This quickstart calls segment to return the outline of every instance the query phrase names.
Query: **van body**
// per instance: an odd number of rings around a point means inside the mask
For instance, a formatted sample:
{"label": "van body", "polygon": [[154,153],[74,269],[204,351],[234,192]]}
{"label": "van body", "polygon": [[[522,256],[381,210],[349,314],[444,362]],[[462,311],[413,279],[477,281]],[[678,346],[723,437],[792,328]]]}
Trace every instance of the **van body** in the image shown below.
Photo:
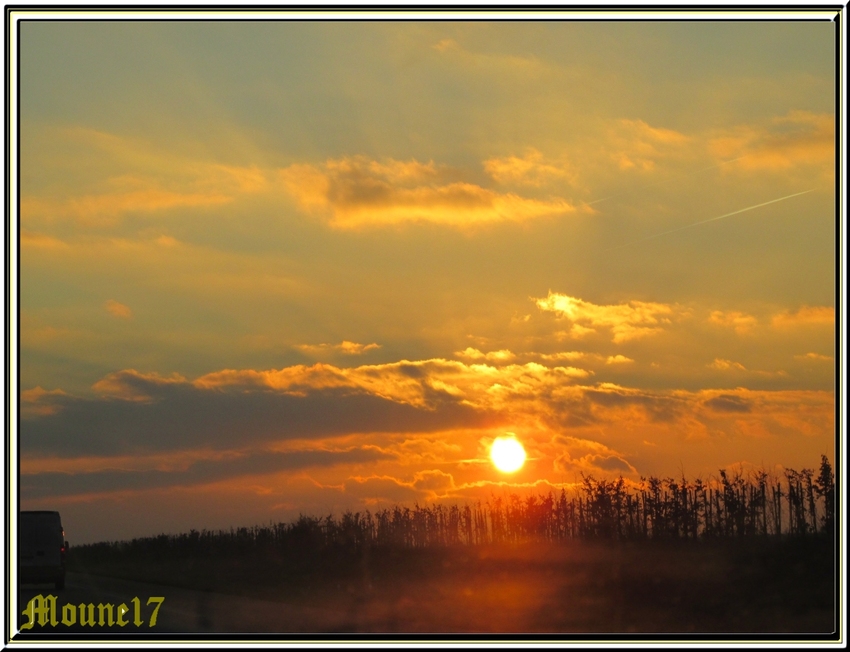
{"label": "van body", "polygon": [[55,511],[21,511],[19,522],[20,581],[32,583],[53,582],[58,590],[64,588],[65,580],[65,563],[66,543],[59,513]]}

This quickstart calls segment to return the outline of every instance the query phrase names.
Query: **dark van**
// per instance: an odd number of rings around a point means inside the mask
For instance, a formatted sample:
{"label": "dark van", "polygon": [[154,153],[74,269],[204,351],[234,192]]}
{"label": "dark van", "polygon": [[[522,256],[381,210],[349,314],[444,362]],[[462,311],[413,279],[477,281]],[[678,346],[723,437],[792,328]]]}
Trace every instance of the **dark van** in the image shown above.
{"label": "dark van", "polygon": [[59,513],[55,511],[21,511],[19,521],[20,579],[21,583],[54,582],[56,589],[65,589],[65,557],[67,546]]}

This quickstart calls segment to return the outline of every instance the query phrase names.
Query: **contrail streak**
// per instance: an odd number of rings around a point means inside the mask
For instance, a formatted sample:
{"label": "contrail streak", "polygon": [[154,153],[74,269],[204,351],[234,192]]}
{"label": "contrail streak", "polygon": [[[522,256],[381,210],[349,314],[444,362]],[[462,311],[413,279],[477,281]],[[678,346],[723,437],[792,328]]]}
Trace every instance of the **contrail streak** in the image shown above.
{"label": "contrail streak", "polygon": [[810,189],[765,202],[738,210],[719,216],[693,223],[684,226],[647,236],[641,239],[606,249],[608,251],[640,243],[652,239],[684,230],[704,224],[722,219],[748,211],[795,197],[811,192],[815,189]]}

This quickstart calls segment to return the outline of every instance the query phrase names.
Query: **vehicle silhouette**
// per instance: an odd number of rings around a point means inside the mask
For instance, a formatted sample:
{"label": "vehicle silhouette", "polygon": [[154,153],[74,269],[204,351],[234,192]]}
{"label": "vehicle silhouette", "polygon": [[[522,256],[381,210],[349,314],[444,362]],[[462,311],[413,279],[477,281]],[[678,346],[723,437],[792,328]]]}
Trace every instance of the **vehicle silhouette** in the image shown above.
{"label": "vehicle silhouette", "polygon": [[59,512],[55,511],[21,511],[20,516],[19,544],[20,556],[20,579],[22,583],[54,582],[56,589],[65,589],[65,560],[68,543],[64,538],[64,533]]}

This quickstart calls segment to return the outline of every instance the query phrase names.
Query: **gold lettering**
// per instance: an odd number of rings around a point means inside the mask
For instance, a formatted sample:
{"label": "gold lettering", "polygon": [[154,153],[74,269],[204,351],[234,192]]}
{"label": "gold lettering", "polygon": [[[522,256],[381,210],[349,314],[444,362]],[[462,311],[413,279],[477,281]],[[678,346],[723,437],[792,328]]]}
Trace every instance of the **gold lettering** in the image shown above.
{"label": "gold lettering", "polygon": [[38,599],[43,601],[43,596],[39,595],[29,601],[26,608],[21,613],[28,618],[28,622],[21,626],[22,630],[30,629],[33,627],[36,620],[36,609],[35,604]]}
{"label": "gold lettering", "polygon": [[114,625],[113,606],[110,602],[106,604],[98,604],[99,618],[98,623],[102,626],[106,624],[104,621],[104,614],[107,613],[108,615],[108,625],[110,626]]}
{"label": "gold lettering", "polygon": [[140,614],[140,601],[138,597],[135,597],[131,600],[134,604],[134,624],[138,627],[142,626],[142,622]]}
{"label": "gold lettering", "polygon": [[49,618],[51,626],[55,627],[58,623],[56,612],[57,600],[56,596],[48,595],[45,599],[50,602],[49,613]]}
{"label": "gold lettering", "polygon": [[[82,603],[78,605],[66,604],[61,606],[61,625],[72,626],[78,623],[82,626],[117,626],[124,627],[130,622],[126,617],[132,611],[125,602],[115,607],[112,603],[86,604]],[[21,630],[30,630],[37,624],[43,627],[49,624],[54,627],[58,625],[57,614],[57,597],[53,595],[46,596],[39,594],[31,599],[21,614],[27,617],[27,622],[21,625]],[[148,598],[146,606],[154,605],[149,622],[149,627],[156,627],[159,610],[166,598],[159,596],[153,596]],[[142,626],[141,611],[141,601],[137,596],[131,599],[135,609],[133,623],[138,627]],[[97,620],[94,616],[97,607]]]}
{"label": "gold lettering", "polygon": [[[91,603],[87,605],[81,603],[79,606],[79,619],[80,625],[85,626],[95,626],[95,617],[94,613],[95,605]],[[86,617],[86,607],[88,607],[88,617]]]}
{"label": "gold lettering", "polygon": [[62,607],[62,617],[61,621],[63,625],[70,626],[74,625],[76,622],[76,606],[72,604],[67,604]]}
{"label": "gold lettering", "polygon": [[155,602],[156,606],[151,616],[149,627],[155,627],[156,623],[158,611],[164,601],[164,597],[149,597],[146,604],[149,605],[153,602]]}
{"label": "gold lettering", "polygon": [[56,613],[56,596],[51,595],[45,596],[39,594],[30,600],[22,615],[28,616],[29,622],[21,626],[21,629],[31,629],[37,620],[39,626],[44,626],[50,623],[53,627],[58,624]]}
{"label": "gold lettering", "polygon": [[123,603],[118,606],[117,611],[117,617],[116,621],[119,626],[124,627],[127,623],[123,616],[130,611],[126,604]]}

